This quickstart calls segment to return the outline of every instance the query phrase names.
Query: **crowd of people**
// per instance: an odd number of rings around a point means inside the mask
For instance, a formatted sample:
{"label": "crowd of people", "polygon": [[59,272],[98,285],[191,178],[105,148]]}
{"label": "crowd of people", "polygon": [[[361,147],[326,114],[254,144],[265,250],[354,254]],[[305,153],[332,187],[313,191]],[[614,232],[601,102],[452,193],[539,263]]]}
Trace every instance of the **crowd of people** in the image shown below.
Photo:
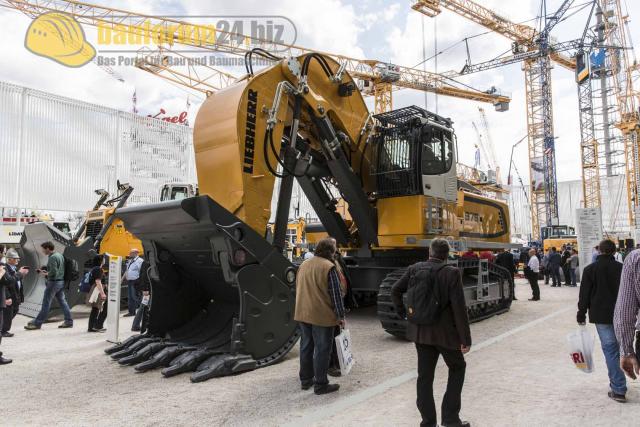
{"label": "crowd of people", "polygon": [[[466,364],[464,355],[470,351],[472,343],[464,296],[461,273],[456,266],[447,263],[450,253],[448,240],[435,239],[431,242],[429,259],[411,266],[392,288],[392,298],[397,314],[407,320],[407,338],[415,344],[418,359],[417,404],[424,426],[438,426],[438,420],[433,391],[433,383],[437,361],[441,355],[449,370],[446,390],[441,407],[441,426],[468,427],[470,423],[460,418],[462,390],[465,378]],[[595,324],[607,365],[610,381],[609,397],[618,402],[626,401],[626,376],[635,379],[639,373],[640,337],[640,319],[636,327],[640,305],[640,249],[624,257],[624,266],[617,260],[615,243],[606,239],[598,247],[598,255],[593,263],[585,268],[582,276],[577,318],[579,324],[584,324],[588,313],[590,322]],[[329,383],[327,375],[335,328],[346,326],[345,310],[340,295],[345,296],[338,277],[339,268],[335,261],[337,250],[334,239],[326,239],[318,243],[314,256],[306,257],[298,272],[295,320],[301,323],[302,333],[299,377],[303,391],[313,387],[317,394],[336,392],[340,385]],[[553,247],[543,255],[531,248],[525,261],[525,275],[531,283],[533,296],[530,300],[540,300],[539,282],[541,274],[552,287],[567,286],[577,286],[578,250],[567,245],[559,252]],[[510,251],[506,249],[501,253],[489,259],[515,276],[518,262]],[[462,257],[471,258],[480,256],[468,250]],[[637,348],[633,349],[634,335]]]}
{"label": "crowd of people", "polygon": [[[471,423],[460,420],[461,395],[465,378],[466,364],[464,355],[470,351],[472,342],[460,269],[448,262],[451,256],[449,242],[444,239],[432,239],[428,260],[410,266],[392,288],[392,301],[399,316],[407,320],[407,339],[415,343],[418,369],[417,390],[417,404],[424,426],[436,426],[438,418],[433,393],[433,385],[437,361],[441,355],[449,369],[447,387],[443,398],[440,426],[468,427]],[[608,396],[618,402],[626,401],[626,376],[635,379],[639,373],[640,337],[640,249],[618,257],[619,251],[611,240],[603,240],[598,246],[595,261],[583,269],[578,303],[577,322],[584,326],[588,314],[589,322],[595,324],[605,358],[610,382]],[[303,390],[312,389],[319,395],[337,392],[341,386],[329,382],[329,376],[340,376],[334,339],[347,325],[346,315],[351,306],[348,282],[335,239],[329,237],[318,241],[313,254],[306,255],[297,272],[295,318],[301,330],[299,380]],[[554,286],[577,286],[578,252],[569,246],[563,246],[560,252],[553,248],[543,255],[531,248],[526,259],[516,259],[508,250],[487,259],[503,267],[515,277],[518,261],[525,261],[524,272],[531,285],[533,302],[540,299],[539,281],[541,275]],[[42,253],[48,256],[48,264],[35,270],[47,280],[40,314],[24,328],[30,330],[39,329],[48,316],[52,301],[56,298],[65,316],[60,328],[73,328],[73,319],[64,295],[64,257],[56,251],[52,242],[41,244]],[[16,250],[10,249],[5,253],[6,262],[0,263],[0,327],[3,337],[11,337],[11,322],[24,298],[22,279],[30,272],[28,267],[18,267],[21,260]],[[121,280],[128,285],[129,301],[127,316],[135,316],[132,330],[144,330],[150,296],[149,263],[139,256],[138,250],[131,249]],[[103,256],[97,255],[83,281],[88,285],[87,302],[91,307],[88,325],[88,332],[103,332],[107,301],[106,288],[107,264]],[[0,353],[0,364],[12,363]]]}
{"label": "crowd of people", "polygon": [[561,287],[564,281],[564,286],[577,287],[578,279],[579,256],[577,249],[573,248],[569,245],[563,245],[560,252],[556,247],[549,248],[544,254],[536,248],[532,248],[522,254],[520,260],[524,265],[523,271],[525,278],[529,281],[532,292],[532,296],[528,301],[540,301],[540,292],[539,281],[543,276],[545,285],[549,285],[551,280],[551,287]]}
{"label": "crowd of people", "polygon": [[[72,313],[64,293],[70,284],[65,278],[66,265],[64,256],[55,250],[53,242],[48,241],[42,243],[40,248],[43,254],[48,257],[47,265],[36,268],[36,273],[44,278],[45,286],[40,310],[36,317],[25,325],[24,329],[30,331],[39,330],[49,317],[52,303],[56,299],[65,319],[57,328],[72,328],[74,324]],[[3,339],[15,336],[11,330],[12,320],[18,313],[20,304],[24,302],[24,287],[22,281],[30,271],[30,266],[18,267],[20,260],[18,252],[13,248],[6,250],[0,245],[0,319],[0,345]],[[135,316],[132,327],[132,331],[144,332],[148,321],[148,309],[151,289],[147,272],[149,264],[139,256],[139,249],[133,248],[130,252],[124,267],[124,273],[120,281],[128,286],[128,313],[123,316]],[[108,268],[107,256],[97,254],[92,261],[92,266],[85,274],[80,283],[79,291],[86,292],[85,301],[90,308],[87,331],[91,333],[106,332],[104,325],[108,310],[107,286]],[[5,358],[0,350],[0,365],[12,363],[11,359]],[[82,290],[85,283],[86,289]]]}

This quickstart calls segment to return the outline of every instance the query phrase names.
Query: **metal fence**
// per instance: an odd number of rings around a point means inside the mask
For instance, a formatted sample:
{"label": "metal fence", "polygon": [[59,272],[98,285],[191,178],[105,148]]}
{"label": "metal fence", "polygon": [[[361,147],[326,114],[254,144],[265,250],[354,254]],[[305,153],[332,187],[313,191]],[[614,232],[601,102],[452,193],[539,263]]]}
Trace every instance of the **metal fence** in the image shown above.
{"label": "metal fence", "polygon": [[112,109],[7,83],[0,82],[0,207],[66,211],[87,211],[95,201],[94,189],[103,188],[115,194],[116,180],[129,183],[136,189],[129,200],[129,205],[158,202],[160,189],[164,183],[179,182],[196,183],[196,177],[191,128]]}

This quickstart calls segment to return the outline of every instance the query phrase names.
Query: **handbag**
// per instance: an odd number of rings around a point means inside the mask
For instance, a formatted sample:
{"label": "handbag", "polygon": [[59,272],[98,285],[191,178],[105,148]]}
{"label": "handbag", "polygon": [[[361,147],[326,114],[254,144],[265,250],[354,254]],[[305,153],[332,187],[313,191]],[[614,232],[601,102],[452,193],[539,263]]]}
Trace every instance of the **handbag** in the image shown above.
{"label": "handbag", "polygon": [[355,362],[352,352],[350,333],[349,329],[343,329],[340,334],[335,337],[335,341],[340,369],[342,375],[346,375],[349,373]]}
{"label": "handbag", "polygon": [[96,303],[98,301],[100,293],[97,286],[96,286],[92,292],[88,300],[89,303],[92,304]]}

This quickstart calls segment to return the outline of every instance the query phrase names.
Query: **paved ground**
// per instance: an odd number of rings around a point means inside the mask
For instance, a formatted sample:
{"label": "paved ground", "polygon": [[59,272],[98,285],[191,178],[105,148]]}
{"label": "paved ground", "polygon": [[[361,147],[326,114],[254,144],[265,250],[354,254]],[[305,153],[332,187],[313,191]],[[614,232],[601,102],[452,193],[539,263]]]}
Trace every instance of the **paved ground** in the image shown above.
{"label": "paved ground", "polygon": [[[340,425],[411,426],[420,423],[415,404],[415,351],[412,345],[392,338],[381,330],[371,308],[351,314],[350,323],[357,362],[350,376],[337,380],[343,386],[338,394],[322,396],[300,390],[297,379],[297,348],[290,353],[285,361],[275,366],[237,376],[211,380],[201,384],[191,384],[187,374],[165,380],[158,371],[141,374],[111,361],[102,350],[108,346],[103,335],[86,333],[86,314],[80,313],[74,330],[58,330],[55,324],[46,324],[41,331],[28,332],[21,329],[28,319],[16,317],[14,338],[3,339],[2,350],[15,360],[13,364],[1,367],[0,386],[3,407],[0,425],[133,425],[137,426],[168,425],[310,425],[333,426]],[[640,426],[640,383],[630,383],[627,404],[614,403],[606,397],[608,382],[602,352],[595,352],[596,373],[584,374],[572,367],[564,338],[575,326],[575,305],[578,289],[542,287],[542,302],[526,302],[527,287],[520,282],[516,293],[523,299],[515,302],[510,312],[472,325],[474,348],[467,358],[467,379],[463,395],[463,416],[476,426]],[[446,369],[442,363],[437,370],[436,388],[439,401],[446,382]],[[121,321],[121,328],[130,326],[131,317]]]}

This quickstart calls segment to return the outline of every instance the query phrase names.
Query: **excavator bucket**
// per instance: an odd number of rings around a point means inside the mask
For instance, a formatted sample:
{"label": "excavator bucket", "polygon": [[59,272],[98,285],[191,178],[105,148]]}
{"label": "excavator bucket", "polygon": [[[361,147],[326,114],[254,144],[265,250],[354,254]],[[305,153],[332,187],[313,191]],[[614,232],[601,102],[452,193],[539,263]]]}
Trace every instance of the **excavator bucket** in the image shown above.
{"label": "excavator bucket", "polygon": [[[89,253],[93,245],[92,239],[87,240],[80,246],[75,246],[70,237],[47,223],[26,224],[20,244],[22,254],[21,265],[30,266],[30,272],[23,281],[25,301],[20,306],[19,313],[31,317],[36,317],[42,306],[42,300],[46,285],[46,279],[35,270],[47,265],[48,257],[42,253],[41,244],[46,241],[53,242],[56,252],[62,253],[66,257],[73,259],[78,263],[79,270],[81,276],[83,268],[89,259]],[[70,307],[84,302],[85,294],[77,292],[79,279],[66,284],[65,297]],[[54,316],[60,313],[61,309],[54,298],[49,316]]]}
{"label": "excavator bucket", "polygon": [[139,371],[162,368],[162,375],[169,376],[192,371],[191,381],[195,382],[263,367],[280,361],[295,344],[300,335],[294,317],[296,267],[249,226],[207,196],[118,210],[117,216],[124,221],[126,229],[143,241],[145,257],[150,262],[149,277],[152,291],[148,331],[105,351],[114,359]]}

